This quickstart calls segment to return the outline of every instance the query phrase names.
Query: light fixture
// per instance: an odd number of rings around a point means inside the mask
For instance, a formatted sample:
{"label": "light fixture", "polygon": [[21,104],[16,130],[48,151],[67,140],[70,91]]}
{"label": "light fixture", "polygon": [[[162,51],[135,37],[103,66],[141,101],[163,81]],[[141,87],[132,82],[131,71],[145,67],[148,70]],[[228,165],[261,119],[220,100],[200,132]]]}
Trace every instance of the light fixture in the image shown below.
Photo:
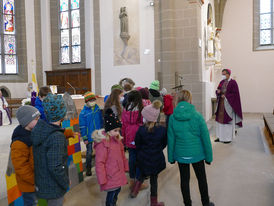
{"label": "light fixture", "polygon": [[154,1],[150,1],[150,6],[154,6]]}

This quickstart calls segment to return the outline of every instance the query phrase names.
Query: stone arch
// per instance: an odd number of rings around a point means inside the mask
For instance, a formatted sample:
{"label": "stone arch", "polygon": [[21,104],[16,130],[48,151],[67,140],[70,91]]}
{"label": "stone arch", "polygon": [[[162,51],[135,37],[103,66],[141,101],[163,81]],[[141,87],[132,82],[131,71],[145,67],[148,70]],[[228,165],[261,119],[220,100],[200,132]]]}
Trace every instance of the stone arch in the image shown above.
{"label": "stone arch", "polygon": [[9,89],[5,86],[0,86],[0,89],[2,92],[3,97],[7,98],[11,98],[11,93]]}

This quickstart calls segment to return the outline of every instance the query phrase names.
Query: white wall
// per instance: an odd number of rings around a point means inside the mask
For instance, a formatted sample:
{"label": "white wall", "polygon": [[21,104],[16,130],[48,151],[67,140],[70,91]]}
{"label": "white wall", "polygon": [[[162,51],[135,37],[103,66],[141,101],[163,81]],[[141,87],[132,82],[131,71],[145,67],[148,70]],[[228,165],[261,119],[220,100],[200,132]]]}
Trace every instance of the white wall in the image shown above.
{"label": "white wall", "polygon": [[92,92],[95,92],[95,69],[94,71],[95,66],[94,53],[94,27],[93,8],[93,0],[85,0],[85,43],[86,63],[86,68],[91,68],[91,82]]}
{"label": "white wall", "polygon": [[52,62],[51,43],[51,30],[50,11],[50,1],[48,0],[40,0],[41,6],[41,26],[42,46],[42,59],[43,77],[43,85],[46,85],[46,78],[45,71],[51,71],[52,69]]}
{"label": "white wall", "polygon": [[[109,94],[111,86],[118,83],[120,79],[125,77],[129,77],[133,79],[137,86],[149,86],[150,82],[154,80],[155,76],[154,55],[154,8],[150,6],[148,1],[140,1],[139,7],[140,15],[140,64],[138,65],[114,66],[113,59],[113,19],[113,1],[107,0],[100,0],[100,8],[101,30],[101,72],[102,82],[101,80],[102,95]],[[144,53],[146,49],[150,49],[150,54],[146,55]]]}
{"label": "white wall", "polygon": [[229,0],[226,4],[223,21],[223,28],[221,33],[222,45],[222,52],[223,66],[232,69],[232,76],[235,76],[239,86],[240,90],[243,112],[272,112],[274,107],[274,51],[253,51],[252,48],[253,22],[253,5],[250,0]]}

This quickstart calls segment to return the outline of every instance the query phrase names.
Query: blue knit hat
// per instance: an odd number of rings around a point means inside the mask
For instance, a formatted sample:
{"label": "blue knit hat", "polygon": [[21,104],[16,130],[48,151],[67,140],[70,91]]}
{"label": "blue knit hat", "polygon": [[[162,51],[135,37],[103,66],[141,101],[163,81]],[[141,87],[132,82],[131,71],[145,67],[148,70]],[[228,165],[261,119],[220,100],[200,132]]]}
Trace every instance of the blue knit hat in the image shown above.
{"label": "blue knit hat", "polygon": [[45,113],[46,117],[49,122],[56,122],[64,118],[66,114],[67,111],[65,103],[61,95],[57,95],[49,93],[43,101],[43,103],[42,103]]}

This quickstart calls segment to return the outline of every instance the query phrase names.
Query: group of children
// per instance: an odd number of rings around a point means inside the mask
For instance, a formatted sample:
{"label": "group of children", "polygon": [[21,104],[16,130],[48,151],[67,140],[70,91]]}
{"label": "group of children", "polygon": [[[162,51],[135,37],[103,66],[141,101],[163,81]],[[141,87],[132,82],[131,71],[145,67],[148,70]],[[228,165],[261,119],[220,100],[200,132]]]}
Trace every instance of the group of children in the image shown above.
{"label": "group of children", "polygon": [[[185,205],[191,206],[191,201],[189,189],[189,164],[193,165],[198,180],[203,206],[214,206],[209,200],[204,162],[208,164],[212,163],[212,150],[208,131],[204,120],[201,114],[197,112],[191,102],[191,93],[185,89],[176,96],[177,104],[173,115],[173,107],[174,103],[173,96],[167,94],[166,90],[159,91],[160,87],[159,81],[153,81],[149,88],[134,88],[134,83],[130,78],[125,78],[111,88],[111,94],[106,97],[103,113],[96,103],[96,96],[90,92],[84,93],[85,105],[79,116],[80,133],[87,148],[86,167],[86,175],[91,176],[92,147],[95,149],[95,164],[96,174],[101,190],[107,192],[106,206],[112,206],[116,205],[121,187],[127,184],[126,172],[129,171],[130,187],[129,197],[136,198],[141,188],[148,188],[144,183],[145,179],[150,178],[151,206],[164,206],[164,202],[157,202],[158,174],[166,168],[165,157],[163,151],[168,145],[168,161],[172,164],[178,162],[181,179],[181,189]],[[53,95],[49,93],[41,100],[47,121],[39,120],[40,113],[30,106],[20,107],[17,113],[20,131],[16,136],[24,139],[13,138],[11,148],[16,145],[17,139],[29,151],[29,155],[25,155],[24,165],[28,167],[29,175],[33,170],[33,162],[31,154],[33,149],[35,181],[33,175],[29,177],[29,185],[31,189],[27,190],[21,187],[25,203],[34,196],[34,182],[35,182],[37,198],[48,199],[48,205],[62,205],[64,195],[69,187],[69,182],[66,163],[67,159],[66,138],[60,125],[65,115],[66,109],[61,96]],[[16,174],[18,180],[23,179],[27,176],[20,173],[22,166],[16,166],[17,159],[11,154]],[[28,114],[31,118],[23,123],[20,117],[23,109],[28,109]],[[166,115],[166,126],[160,125],[160,113],[162,109]],[[125,156],[125,149],[129,154],[129,161]]]}

